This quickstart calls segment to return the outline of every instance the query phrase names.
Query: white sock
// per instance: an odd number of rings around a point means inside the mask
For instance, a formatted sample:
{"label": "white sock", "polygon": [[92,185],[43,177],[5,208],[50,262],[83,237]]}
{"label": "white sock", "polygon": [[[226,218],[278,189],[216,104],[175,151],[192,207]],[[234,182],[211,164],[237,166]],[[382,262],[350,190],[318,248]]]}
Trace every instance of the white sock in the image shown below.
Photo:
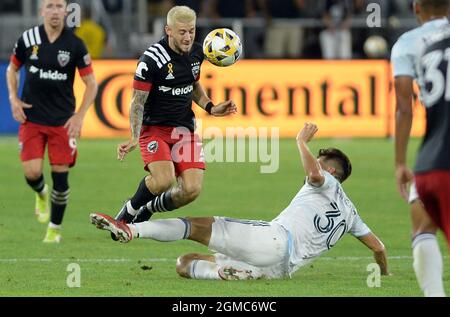
{"label": "white sock", "polygon": [[61,225],[57,225],[52,223],[53,222],[49,222],[48,227],[52,229],[61,229]]}
{"label": "white sock", "polygon": [[137,233],[139,238],[147,238],[159,241],[166,242],[175,241],[185,239],[189,237],[190,233],[190,222],[185,219],[181,218],[174,219],[164,219],[152,221],[147,221],[140,223],[134,224]]}
{"label": "white sock", "polygon": [[221,279],[218,273],[219,267],[216,263],[203,260],[194,260],[190,263],[189,274],[192,279],[200,279],[219,280]]}
{"label": "white sock", "polygon": [[413,254],[414,260],[413,265],[419,285],[424,293],[425,297],[446,297],[443,285],[443,264],[442,257],[436,237],[436,235],[428,233],[423,234],[420,234],[413,239]]}

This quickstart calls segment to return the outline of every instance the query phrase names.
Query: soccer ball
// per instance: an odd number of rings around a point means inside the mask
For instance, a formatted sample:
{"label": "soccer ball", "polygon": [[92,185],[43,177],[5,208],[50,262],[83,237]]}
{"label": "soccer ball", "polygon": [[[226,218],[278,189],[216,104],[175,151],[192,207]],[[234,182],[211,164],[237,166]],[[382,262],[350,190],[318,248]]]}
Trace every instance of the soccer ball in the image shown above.
{"label": "soccer ball", "polygon": [[364,51],[369,58],[382,58],[386,57],[387,53],[388,46],[387,42],[383,37],[375,35],[368,37],[364,44]]}
{"label": "soccer ball", "polygon": [[229,66],[235,63],[239,58],[242,52],[242,45],[240,39],[236,33],[229,29],[225,28],[218,28],[220,29],[215,29],[208,34],[204,40],[203,45],[203,52],[207,60],[213,64],[217,66],[224,67]]}

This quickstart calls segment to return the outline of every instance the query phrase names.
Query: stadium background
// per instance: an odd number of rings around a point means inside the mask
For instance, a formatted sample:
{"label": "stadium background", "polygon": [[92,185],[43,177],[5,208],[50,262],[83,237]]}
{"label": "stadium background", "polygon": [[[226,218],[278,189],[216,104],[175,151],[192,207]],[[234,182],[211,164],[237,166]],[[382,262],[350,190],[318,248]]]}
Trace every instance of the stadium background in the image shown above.
{"label": "stadium background", "polygon": [[[24,183],[17,151],[16,133],[18,126],[11,116],[5,79],[5,73],[10,53],[16,40],[24,30],[39,23],[37,1],[27,0],[18,1],[0,0],[0,107],[0,246],[0,280],[2,296],[74,296],[135,295],[158,296],[421,296],[412,268],[409,232],[410,226],[408,207],[396,193],[393,166],[394,97],[389,59],[390,48],[400,34],[418,25],[411,11],[411,1],[344,0],[351,12],[352,55],[344,60],[324,60],[319,38],[325,27],[322,19],[326,1],[299,0],[301,10],[270,11],[275,1],[234,1],[226,0],[182,1],[118,0],[76,1],[104,33],[104,44],[93,63],[100,90],[94,105],[87,115],[79,144],[80,154],[77,168],[72,171],[72,193],[63,230],[63,243],[58,246],[44,246],[41,241],[44,230],[33,218],[33,196]],[[115,145],[128,136],[128,108],[136,59],[147,46],[161,37],[167,10],[174,4],[188,4],[199,13],[197,39],[200,43],[208,31],[216,27],[233,28],[243,39],[244,56],[235,66],[220,69],[207,62],[203,64],[201,81],[214,101],[233,97],[240,111],[234,118],[218,119],[210,118],[196,109],[204,127],[218,127],[224,131],[229,127],[276,127],[280,129],[280,169],[275,174],[261,174],[255,163],[209,163],[202,196],[194,203],[166,217],[193,215],[224,215],[244,218],[270,220],[284,208],[301,185],[303,176],[293,138],[304,121],[315,121],[320,127],[319,140],[310,145],[314,151],[326,145],[339,147],[348,153],[354,164],[354,174],[345,187],[364,219],[387,245],[393,277],[382,278],[381,287],[367,287],[367,265],[372,262],[369,252],[351,238],[346,238],[323,258],[296,274],[293,280],[251,282],[234,284],[184,280],[177,277],[174,270],[175,257],[186,252],[207,250],[189,242],[166,244],[138,241],[128,246],[114,244],[89,224],[87,216],[92,211],[115,212],[143,174],[138,153],[133,153],[123,165],[115,161]],[[301,47],[293,54],[286,51],[276,58],[265,44],[270,27],[277,23],[301,29]],[[73,262],[81,265],[82,288],[67,287],[67,265]],[[367,7],[371,4],[380,4],[381,27],[367,28]],[[424,111],[417,101],[414,108],[413,136],[422,136],[424,129]],[[364,42],[374,34],[386,39],[386,49],[371,53],[364,50]],[[412,139],[408,160],[413,164],[419,139]],[[80,102],[83,87],[78,78],[74,89]],[[448,275],[444,273],[446,289],[450,286]],[[445,244],[440,236],[443,254],[447,254]],[[449,261],[444,261],[447,273]],[[277,1],[280,6],[288,1]]]}

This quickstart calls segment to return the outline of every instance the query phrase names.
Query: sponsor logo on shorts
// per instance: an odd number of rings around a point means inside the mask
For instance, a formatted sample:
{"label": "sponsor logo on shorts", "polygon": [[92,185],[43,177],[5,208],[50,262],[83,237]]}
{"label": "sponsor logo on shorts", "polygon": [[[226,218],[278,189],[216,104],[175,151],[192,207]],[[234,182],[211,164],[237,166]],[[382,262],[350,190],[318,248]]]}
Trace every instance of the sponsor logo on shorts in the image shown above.
{"label": "sponsor logo on shorts", "polygon": [[156,141],[152,141],[148,144],[147,149],[149,152],[149,153],[153,154],[157,152],[158,148],[158,142]]}

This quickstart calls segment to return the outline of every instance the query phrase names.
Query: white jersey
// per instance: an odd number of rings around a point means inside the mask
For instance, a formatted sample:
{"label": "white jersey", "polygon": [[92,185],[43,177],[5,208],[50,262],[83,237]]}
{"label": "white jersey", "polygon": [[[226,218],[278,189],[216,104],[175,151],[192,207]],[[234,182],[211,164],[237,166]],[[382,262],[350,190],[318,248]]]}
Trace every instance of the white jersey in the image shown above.
{"label": "white jersey", "polygon": [[350,233],[356,237],[360,237],[368,234],[371,231],[359,216],[356,209],[353,204],[344,192],[341,185],[330,173],[323,171],[325,179],[324,183],[321,187],[316,187],[306,182],[287,208],[283,210],[279,216],[272,221],[280,224],[291,233],[292,241],[292,245],[290,249],[290,269],[291,273],[320,255],[334,246],[345,233]]}
{"label": "white jersey", "polygon": [[391,61],[394,77],[402,76],[406,76],[414,78],[422,91],[423,83],[418,66],[418,62],[426,46],[426,39],[448,24],[448,19],[444,17],[444,18],[432,20],[425,23],[423,25],[405,33],[400,37],[392,48]]}

